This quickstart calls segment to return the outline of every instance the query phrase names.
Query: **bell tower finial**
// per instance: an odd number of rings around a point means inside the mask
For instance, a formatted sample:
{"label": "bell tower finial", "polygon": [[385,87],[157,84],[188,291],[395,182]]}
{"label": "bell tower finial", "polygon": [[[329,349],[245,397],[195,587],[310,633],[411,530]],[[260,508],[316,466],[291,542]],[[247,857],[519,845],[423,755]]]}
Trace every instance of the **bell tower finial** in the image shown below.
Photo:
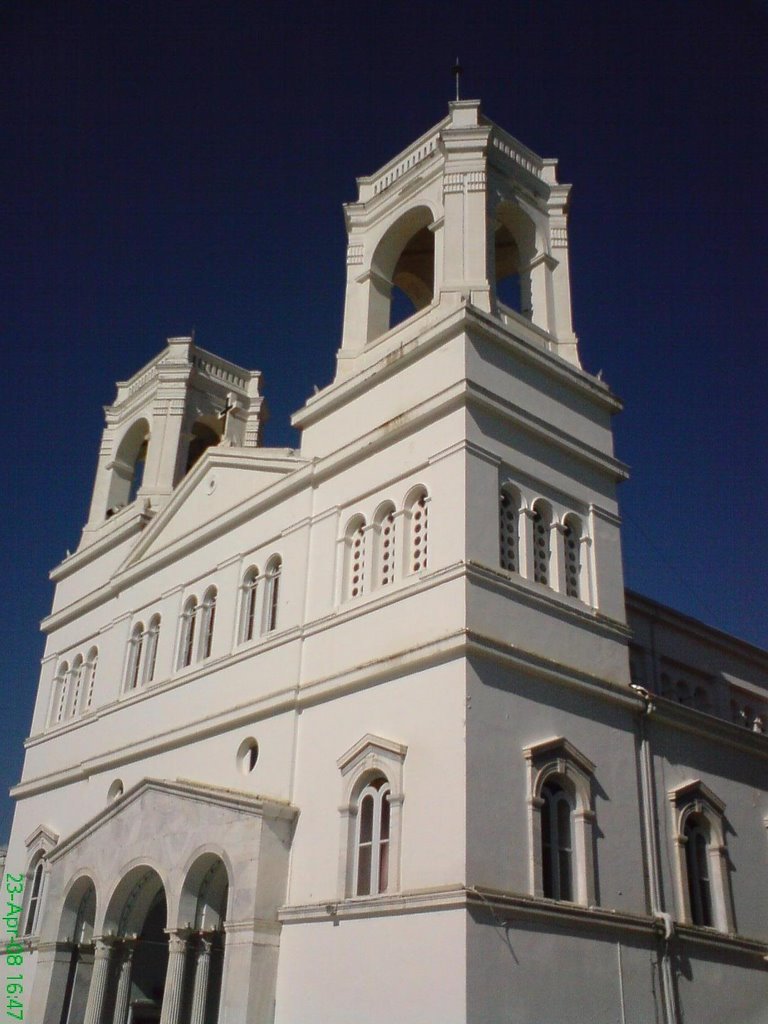
{"label": "bell tower finial", "polygon": [[460,79],[463,69],[459,61],[459,57],[457,56],[452,70],[455,78],[456,94],[456,102],[460,102]]}

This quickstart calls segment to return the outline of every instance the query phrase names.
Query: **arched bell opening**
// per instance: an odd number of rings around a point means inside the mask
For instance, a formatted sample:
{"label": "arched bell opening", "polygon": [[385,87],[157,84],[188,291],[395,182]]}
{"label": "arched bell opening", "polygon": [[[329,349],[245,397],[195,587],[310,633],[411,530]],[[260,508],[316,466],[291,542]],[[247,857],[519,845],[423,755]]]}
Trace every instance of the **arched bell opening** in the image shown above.
{"label": "arched bell opening", "polygon": [[54,997],[61,1000],[61,1004],[54,1009],[67,1024],[83,1024],[93,969],[93,935],[96,907],[96,894],[94,885],[90,877],[84,876],[76,880],[65,897],[57,936],[60,949],[70,948],[65,960],[56,965],[51,990]]}
{"label": "arched bell opening", "polygon": [[191,470],[208,448],[219,444],[223,435],[224,422],[223,418],[215,416],[206,416],[198,419],[192,426],[186,463],[185,475]]}
{"label": "arched bell opening", "polygon": [[198,858],[187,873],[182,892],[179,911],[180,919],[185,925],[189,933],[182,1005],[190,1020],[201,1020],[208,1024],[218,1024],[224,961],[225,941],[224,929],[229,895],[229,876],[225,864],[216,854],[208,853]]}
{"label": "arched bell opening", "polygon": [[134,423],[128,430],[119,443],[116,454],[109,468],[111,473],[108,495],[106,517],[109,518],[126,505],[134,501],[142,485],[150,435],[148,422],[142,418]]}
{"label": "arched bell opening", "polygon": [[428,207],[420,206],[406,212],[388,230],[378,244],[372,260],[368,331],[368,341],[374,339],[431,304],[434,298],[435,276],[435,238],[430,226],[434,220],[432,212]]}
{"label": "arched bell opening", "polygon": [[533,299],[531,277],[531,263],[535,255],[535,231],[533,223],[517,205],[503,201],[496,210],[497,226],[494,235],[494,284],[496,301],[499,306],[515,312],[529,319],[534,319]]}

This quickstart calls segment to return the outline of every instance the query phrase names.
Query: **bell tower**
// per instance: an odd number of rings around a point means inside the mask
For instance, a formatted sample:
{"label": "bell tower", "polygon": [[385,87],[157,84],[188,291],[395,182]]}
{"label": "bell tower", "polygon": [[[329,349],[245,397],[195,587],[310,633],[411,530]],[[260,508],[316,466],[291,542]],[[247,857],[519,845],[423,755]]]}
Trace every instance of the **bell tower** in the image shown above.
{"label": "bell tower", "polygon": [[215,445],[258,447],[266,411],[260,391],[260,372],[245,370],[197,347],[192,337],[171,337],[165,350],[127,381],[118,383],[116,401],[105,409],[106,418],[89,518],[82,540],[86,544],[101,536],[105,523],[132,514],[126,511],[157,512],[207,448]]}
{"label": "bell tower", "polygon": [[547,348],[578,367],[577,341],[571,323],[567,222],[569,186],[557,183],[557,161],[542,159],[482,115],[477,99],[450,103],[448,116],[372,176],[358,178],[359,199],[345,208],[348,237],[346,298],[343,339],[337,362],[339,379],[354,373],[362,350],[383,338],[398,321],[399,308],[412,314],[434,306],[449,308],[465,302],[505,322],[512,313],[532,323],[546,336]]}

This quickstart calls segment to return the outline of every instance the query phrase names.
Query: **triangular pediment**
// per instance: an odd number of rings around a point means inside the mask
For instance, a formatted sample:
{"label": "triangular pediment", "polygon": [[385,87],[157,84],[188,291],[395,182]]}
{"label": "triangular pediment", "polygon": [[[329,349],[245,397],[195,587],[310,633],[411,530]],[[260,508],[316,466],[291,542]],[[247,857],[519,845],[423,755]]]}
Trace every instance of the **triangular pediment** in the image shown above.
{"label": "triangular pediment", "polygon": [[246,514],[249,502],[255,504],[286,477],[304,465],[304,461],[287,449],[254,449],[217,447],[208,450],[190,473],[177,487],[167,504],[156,515],[121,567],[122,571],[142,560],[175,546],[183,547],[186,542],[201,543],[200,531],[241,510]]}
{"label": "triangular pediment", "polygon": [[[96,838],[99,846],[107,846],[116,849],[129,849],[135,841],[145,846],[164,841],[173,845],[174,821],[184,835],[193,831],[195,820],[214,822],[218,817],[225,821],[235,813],[239,816],[292,819],[297,811],[286,802],[235,790],[211,786],[186,780],[166,780],[144,779],[60,842],[48,857],[49,862],[54,863]],[[162,825],[165,834],[158,836],[155,831]]]}

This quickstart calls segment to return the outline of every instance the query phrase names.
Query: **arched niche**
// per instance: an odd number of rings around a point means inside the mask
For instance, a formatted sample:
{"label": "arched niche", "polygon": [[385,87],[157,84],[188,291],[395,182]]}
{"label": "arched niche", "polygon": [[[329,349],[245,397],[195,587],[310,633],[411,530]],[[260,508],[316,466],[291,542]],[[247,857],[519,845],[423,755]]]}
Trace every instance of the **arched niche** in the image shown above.
{"label": "arched niche", "polygon": [[502,199],[495,211],[496,230],[494,234],[494,285],[497,302],[529,319],[534,319],[534,309],[531,279],[531,265],[536,254],[536,235],[534,223],[518,204]]}
{"label": "arched niche", "polygon": [[119,442],[115,456],[109,467],[110,477],[106,514],[108,518],[121,508],[135,500],[142,483],[150,435],[149,423],[142,417],[130,426]]}
{"label": "arched niche", "polygon": [[191,470],[208,448],[219,444],[223,435],[224,418],[213,415],[199,417],[193,424],[190,433],[190,437],[185,470],[185,474]]}
{"label": "arched niche", "polygon": [[435,244],[434,233],[430,227],[434,220],[432,212],[427,206],[417,206],[407,211],[390,226],[376,247],[371,264],[372,286],[370,290],[368,340],[372,340],[420,310],[430,305],[434,298],[435,264]]}

